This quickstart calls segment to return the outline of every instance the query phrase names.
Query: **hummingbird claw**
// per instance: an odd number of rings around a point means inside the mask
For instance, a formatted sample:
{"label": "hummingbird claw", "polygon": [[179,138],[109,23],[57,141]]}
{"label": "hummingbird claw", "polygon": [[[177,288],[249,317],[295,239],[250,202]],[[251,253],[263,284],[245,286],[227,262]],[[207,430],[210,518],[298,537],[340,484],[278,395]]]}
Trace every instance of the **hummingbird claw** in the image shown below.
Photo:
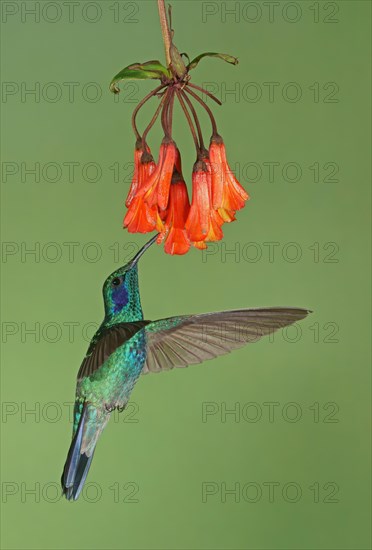
{"label": "hummingbird claw", "polygon": [[111,413],[115,410],[116,410],[120,413],[123,412],[126,407],[126,405],[121,406],[113,405],[109,405],[105,404],[105,408],[106,412]]}

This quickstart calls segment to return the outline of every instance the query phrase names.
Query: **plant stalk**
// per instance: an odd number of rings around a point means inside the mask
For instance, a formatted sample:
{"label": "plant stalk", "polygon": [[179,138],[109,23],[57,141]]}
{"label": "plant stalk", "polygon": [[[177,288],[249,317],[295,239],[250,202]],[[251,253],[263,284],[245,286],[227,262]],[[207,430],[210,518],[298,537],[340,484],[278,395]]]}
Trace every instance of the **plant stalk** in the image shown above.
{"label": "plant stalk", "polygon": [[170,31],[167,18],[165,4],[165,0],[157,0],[161,29],[164,44],[166,60],[167,68],[171,62],[170,54],[171,38]]}

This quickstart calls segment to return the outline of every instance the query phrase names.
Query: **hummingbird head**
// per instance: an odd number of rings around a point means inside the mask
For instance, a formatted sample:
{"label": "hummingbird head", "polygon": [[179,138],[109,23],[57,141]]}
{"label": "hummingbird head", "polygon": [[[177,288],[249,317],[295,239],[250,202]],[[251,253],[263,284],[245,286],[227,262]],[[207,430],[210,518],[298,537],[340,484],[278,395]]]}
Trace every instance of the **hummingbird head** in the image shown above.
{"label": "hummingbird head", "polygon": [[158,236],[156,235],[142,247],[132,260],[109,275],[103,286],[103,292],[105,311],[105,322],[111,325],[120,322],[128,322],[143,319],[142,307],[141,306],[138,279],[138,261],[145,251],[154,243]]}

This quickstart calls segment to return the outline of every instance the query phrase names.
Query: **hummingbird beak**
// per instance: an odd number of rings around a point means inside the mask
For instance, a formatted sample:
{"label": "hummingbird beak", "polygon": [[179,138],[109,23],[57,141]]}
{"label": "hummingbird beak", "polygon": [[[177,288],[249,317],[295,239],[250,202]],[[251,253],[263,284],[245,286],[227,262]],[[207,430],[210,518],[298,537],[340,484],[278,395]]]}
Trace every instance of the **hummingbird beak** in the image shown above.
{"label": "hummingbird beak", "polygon": [[136,266],[136,265],[141,257],[148,248],[155,242],[158,237],[159,233],[155,235],[142,247],[131,261],[129,265],[130,265],[130,269],[131,269]]}

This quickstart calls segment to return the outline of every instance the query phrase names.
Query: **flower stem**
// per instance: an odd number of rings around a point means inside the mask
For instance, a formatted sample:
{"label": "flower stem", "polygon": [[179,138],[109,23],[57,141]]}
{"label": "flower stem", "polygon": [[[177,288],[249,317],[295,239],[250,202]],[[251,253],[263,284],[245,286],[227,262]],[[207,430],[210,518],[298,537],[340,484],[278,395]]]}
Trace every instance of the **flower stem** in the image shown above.
{"label": "flower stem", "polygon": [[159,115],[161,109],[164,104],[166,97],[166,95],[164,94],[150,122],[144,131],[142,137],[142,145],[144,150],[146,148],[145,147],[147,136],[157,119]]}
{"label": "flower stem", "polygon": [[173,111],[175,95],[175,90],[173,89],[171,89],[171,94],[168,111],[168,121],[170,137],[172,137],[173,117]]}
{"label": "flower stem", "polygon": [[168,110],[171,97],[171,92],[170,88],[168,88],[165,93],[165,97],[162,109],[161,120],[161,122],[164,133],[165,138],[170,139],[171,135],[169,125],[168,114]]}
{"label": "flower stem", "polygon": [[197,156],[199,156],[200,148],[198,140],[192,120],[186,106],[181,94],[180,90],[176,90],[176,92],[178,99],[186,117],[189,126],[191,131],[195,146],[196,150]]}
{"label": "flower stem", "polygon": [[166,86],[162,84],[153,90],[139,102],[132,114],[132,124],[133,130],[136,136],[137,140],[141,140],[141,136],[138,131],[136,123],[136,117],[138,113],[138,112],[147,101],[165,87]]}
{"label": "flower stem", "polygon": [[186,102],[191,112],[192,112],[195,123],[197,129],[199,142],[201,150],[205,149],[204,142],[202,132],[199,120],[195,109],[192,103],[186,93],[182,90],[180,92],[183,98]]}
{"label": "flower stem", "polygon": [[195,93],[187,87],[185,87],[185,91],[189,94],[196,100],[200,103],[207,112],[211,121],[213,137],[218,135],[217,126],[215,119],[211,110],[207,104]]}
{"label": "flower stem", "polygon": [[193,88],[204,94],[205,94],[212,99],[219,105],[221,106],[222,104],[222,102],[215,96],[208,91],[199,86],[196,85],[190,82],[188,82],[187,85],[188,86]]}
{"label": "flower stem", "polygon": [[167,18],[165,4],[165,0],[157,0],[161,29],[164,45],[165,50],[166,62],[167,66],[169,66],[171,62],[170,54],[171,38],[170,31]]}

